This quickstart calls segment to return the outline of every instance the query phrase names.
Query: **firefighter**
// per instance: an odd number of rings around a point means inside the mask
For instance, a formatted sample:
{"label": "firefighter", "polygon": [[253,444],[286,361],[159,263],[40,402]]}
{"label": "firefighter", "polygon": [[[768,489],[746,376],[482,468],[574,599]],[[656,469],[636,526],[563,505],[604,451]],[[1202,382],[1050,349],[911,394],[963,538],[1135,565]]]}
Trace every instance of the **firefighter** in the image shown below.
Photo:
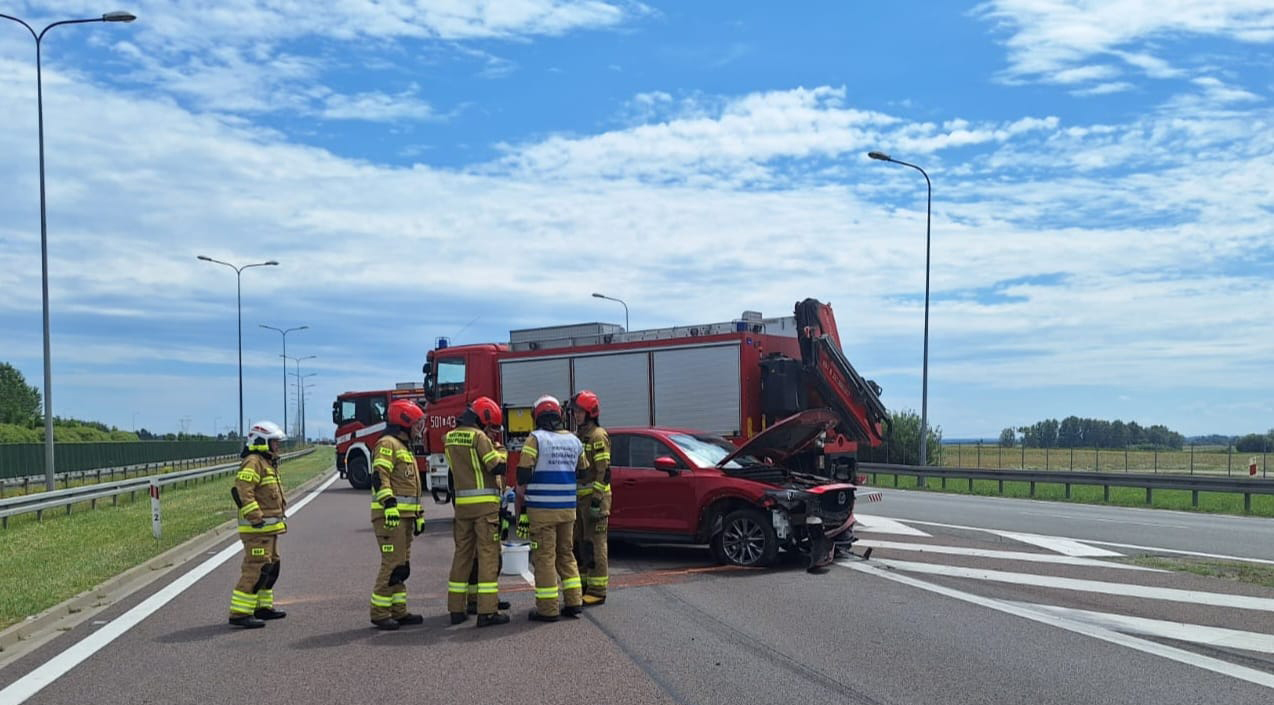
{"label": "firefighter", "polygon": [[610,463],[611,451],[608,433],[599,425],[600,403],[596,394],[586,389],[577,393],[570,402],[578,437],[583,445],[589,468],[579,482],[577,490],[576,552],[585,589],[583,600],[585,606],[602,605],[606,599],[608,583],[608,548],[607,541],[608,519],[611,507]]}
{"label": "firefighter", "polygon": [[371,520],[380,555],[380,566],[371,597],[370,618],[373,625],[380,630],[395,630],[404,625],[418,625],[423,623],[423,616],[407,612],[405,583],[410,574],[410,547],[413,537],[423,532],[425,522],[421,500],[421,479],[410,443],[419,438],[424,412],[415,402],[395,399],[389,406],[386,418],[386,429],[373,450]]}
{"label": "firefighter", "polygon": [[[573,530],[575,521],[577,481],[587,467],[581,441],[563,427],[561,406],[556,398],[546,395],[536,400],[532,413],[536,428],[525,441],[517,469],[519,534],[531,538],[531,556],[535,578],[536,607],[530,614],[531,621],[558,622],[559,614],[577,619],[582,610],[581,580],[573,553]],[[565,605],[559,612],[559,576]]]}
{"label": "firefighter", "polygon": [[[505,487],[505,470],[502,466],[495,471],[496,483],[504,494],[501,499],[499,511],[500,540],[507,539],[510,526],[510,516],[512,504],[506,499],[514,490],[510,487]],[[467,592],[466,614],[478,614],[478,587],[479,561],[475,552],[468,579]],[[486,434],[491,441],[495,450],[501,453],[502,461],[507,463],[507,452],[503,444],[499,427],[491,426],[485,429]],[[448,472],[448,490],[454,510],[455,502],[455,490],[452,472]],[[497,600],[497,611],[510,610],[510,603],[503,600]],[[497,566],[502,567],[502,554]]]}
{"label": "firefighter", "polygon": [[461,414],[456,428],[445,435],[445,453],[450,470],[455,512],[453,523],[454,552],[448,585],[448,609],[452,625],[465,621],[471,571],[476,561],[475,593],[477,628],[508,623],[510,617],[499,612],[498,581],[500,554],[500,505],[503,486],[497,470],[505,465],[506,455],[492,444],[488,431],[502,422],[501,408],[489,397],[479,397]]}
{"label": "firefighter", "polygon": [[281,564],[277,546],[278,535],[286,532],[285,512],[286,504],[277,469],[279,445],[287,436],[275,423],[261,420],[250,428],[242,454],[242,462],[230,494],[238,508],[238,529],[244,551],[240,577],[233,591],[228,622],[235,626],[252,629],[266,626],[264,621],[285,618],[286,612],[273,609],[273,587],[278,578]]}

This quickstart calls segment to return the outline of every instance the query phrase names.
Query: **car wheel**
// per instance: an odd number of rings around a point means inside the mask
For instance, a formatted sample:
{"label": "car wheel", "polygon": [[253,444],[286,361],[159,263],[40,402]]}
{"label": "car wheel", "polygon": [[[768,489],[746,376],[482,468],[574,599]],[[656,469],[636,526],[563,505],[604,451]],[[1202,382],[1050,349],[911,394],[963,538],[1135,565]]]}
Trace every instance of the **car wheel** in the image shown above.
{"label": "car wheel", "polygon": [[741,509],[726,515],[722,523],[722,530],[714,536],[711,544],[713,553],[717,561],[724,564],[748,567],[768,566],[776,559],[778,548],[777,536],[764,513],[753,509]]}
{"label": "car wheel", "polygon": [[371,485],[371,480],[366,459],[366,457],[360,453],[356,453],[350,457],[347,463],[346,474],[348,480],[350,484],[354,489],[363,490],[369,489]]}

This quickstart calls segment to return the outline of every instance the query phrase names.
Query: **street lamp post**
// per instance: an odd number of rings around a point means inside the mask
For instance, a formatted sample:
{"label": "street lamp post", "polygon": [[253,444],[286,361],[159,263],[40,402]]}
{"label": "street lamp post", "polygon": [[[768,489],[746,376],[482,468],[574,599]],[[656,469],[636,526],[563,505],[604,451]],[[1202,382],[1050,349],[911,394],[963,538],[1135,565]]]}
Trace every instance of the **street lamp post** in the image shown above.
{"label": "street lamp post", "polygon": [[882,152],[872,151],[867,154],[873,159],[895,163],[915,169],[925,177],[927,188],[926,231],[925,288],[922,388],[922,410],[919,459],[920,466],[927,465],[927,394],[930,281],[930,262],[932,186],[928,174],[917,165],[897,160]]}
{"label": "street lamp post", "polygon": [[[286,360],[292,360],[296,366],[296,371],[295,375],[298,381],[297,383],[299,388],[302,382],[300,363],[305,360],[314,359],[318,356],[310,355],[302,357],[290,357],[285,354],[281,356]],[[303,434],[303,429],[300,422],[304,415],[299,411],[302,404],[300,396],[300,390],[298,389],[298,423],[297,430]]]}
{"label": "street lamp post", "polygon": [[303,383],[304,381],[317,375],[317,371],[299,376],[298,381],[298,404],[299,426],[299,436],[302,443],[305,443],[307,438],[306,418],[306,395],[305,390],[314,388],[316,385]]}
{"label": "street lamp post", "polygon": [[625,312],[625,331],[629,330],[629,311],[626,303],[620,299],[604,295],[600,293],[593,293],[591,297],[613,301],[620,303],[623,305]]}
{"label": "street lamp post", "polygon": [[51,23],[38,32],[22,19],[6,14],[0,14],[0,18],[11,20],[25,27],[35,40],[37,67],[37,99],[41,240],[44,380],[43,399],[44,410],[46,485],[49,491],[55,490],[54,449],[51,392],[51,359],[48,281],[46,198],[42,89],[42,41],[46,33],[55,26],[102,22],[132,22],[137,18],[128,12],[109,12],[98,18],[66,20]]}
{"label": "street lamp post", "polygon": [[243,384],[242,361],[242,325],[241,302],[241,275],[243,270],[254,267],[269,266],[277,266],[278,262],[274,260],[238,266],[202,255],[198,255],[197,259],[230,267],[236,272],[237,288],[238,334],[238,366],[239,388],[239,436],[241,440],[244,436],[243,421]]}
{"label": "street lamp post", "polygon": [[269,329],[281,333],[282,337],[282,348],[284,360],[283,367],[283,429],[288,429],[287,414],[287,385],[286,354],[286,335],[291,332],[308,329],[308,325],[304,325],[287,329],[283,329],[263,324],[258,324],[262,328]]}

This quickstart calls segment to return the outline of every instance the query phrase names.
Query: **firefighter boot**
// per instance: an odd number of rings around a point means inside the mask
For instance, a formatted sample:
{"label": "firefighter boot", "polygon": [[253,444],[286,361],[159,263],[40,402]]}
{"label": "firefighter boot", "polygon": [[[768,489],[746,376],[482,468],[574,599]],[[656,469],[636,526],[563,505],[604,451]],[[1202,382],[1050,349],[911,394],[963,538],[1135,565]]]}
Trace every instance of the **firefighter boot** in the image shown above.
{"label": "firefighter boot", "polygon": [[[466,614],[478,614],[477,609],[477,602],[469,602],[466,607]],[[497,609],[503,611],[509,610],[512,604],[507,601],[501,600],[497,602]]]}
{"label": "firefighter boot", "polygon": [[248,629],[255,629],[265,627],[265,622],[258,619],[252,615],[240,615],[242,616],[230,617],[228,621],[230,625]]}
{"label": "firefighter boot", "polygon": [[462,612],[450,612],[450,621],[451,625],[457,625],[464,622],[467,618],[466,613]]}
{"label": "firefighter boot", "polygon": [[574,619],[578,619],[583,610],[582,606],[564,606],[561,611],[562,616]]}
{"label": "firefighter boot", "polygon": [[375,627],[376,629],[384,631],[393,631],[399,629],[399,622],[392,618],[384,618],[386,619],[372,620],[371,622]]}
{"label": "firefighter boot", "polygon": [[393,618],[400,626],[415,626],[423,624],[424,620],[422,615],[411,613],[406,613],[406,614]]}
{"label": "firefighter boot", "polygon": [[253,616],[259,620],[273,620],[285,618],[287,615],[286,611],[276,610],[271,607],[260,607],[255,610]]}
{"label": "firefighter boot", "polygon": [[541,622],[555,622],[559,621],[559,615],[543,615],[536,610],[532,610],[529,615],[530,621]]}
{"label": "firefighter boot", "polygon": [[606,596],[599,596],[587,593],[582,596],[583,606],[598,606],[604,604],[606,600]]}
{"label": "firefighter boot", "polygon": [[509,623],[510,619],[508,615],[497,612],[493,614],[478,615],[476,627],[480,628],[489,626],[500,625]]}

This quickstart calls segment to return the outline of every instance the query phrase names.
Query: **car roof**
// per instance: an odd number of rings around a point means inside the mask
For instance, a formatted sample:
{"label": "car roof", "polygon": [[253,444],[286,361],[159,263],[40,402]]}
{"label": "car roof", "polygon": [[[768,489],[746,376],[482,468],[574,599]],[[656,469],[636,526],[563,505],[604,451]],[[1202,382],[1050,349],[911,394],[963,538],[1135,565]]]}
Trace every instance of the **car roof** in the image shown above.
{"label": "car roof", "polygon": [[619,427],[617,428],[608,428],[606,433],[611,434],[623,433],[632,434],[656,435],[675,434],[700,435],[721,436],[721,434],[701,430],[669,427]]}

